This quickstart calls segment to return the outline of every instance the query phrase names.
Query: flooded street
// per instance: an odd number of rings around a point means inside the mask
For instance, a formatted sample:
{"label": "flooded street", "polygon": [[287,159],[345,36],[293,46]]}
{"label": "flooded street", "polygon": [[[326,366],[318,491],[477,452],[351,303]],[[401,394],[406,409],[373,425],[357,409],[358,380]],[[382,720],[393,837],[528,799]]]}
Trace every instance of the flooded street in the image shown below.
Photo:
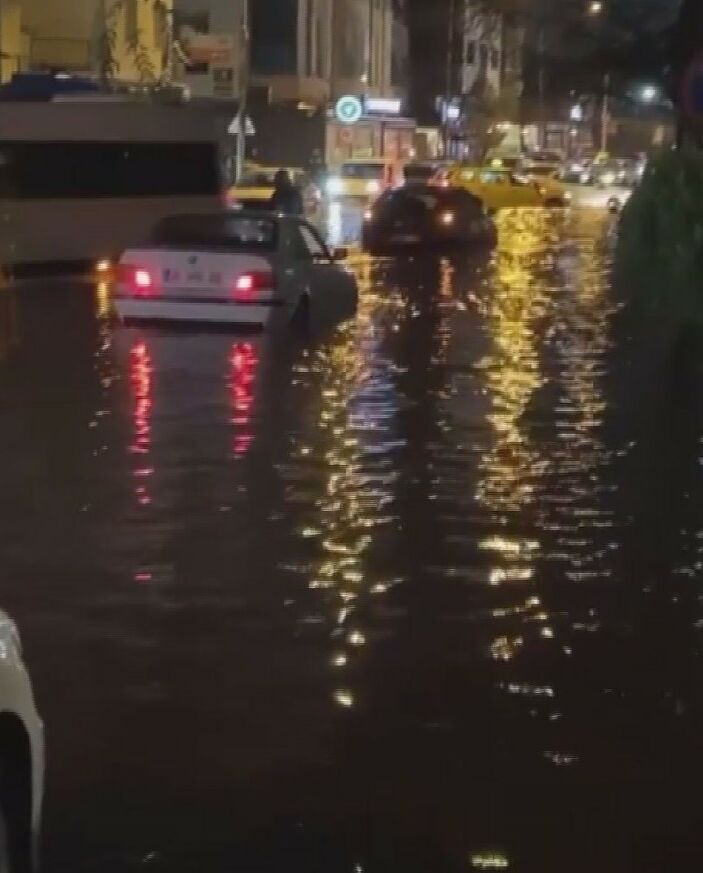
{"label": "flooded street", "polygon": [[608,285],[611,219],[598,212],[551,215],[527,210],[500,218],[500,247],[494,258],[474,261],[351,258],[362,288],[358,318],[308,342],[280,336],[123,328],[109,320],[109,289],[85,284],[33,284],[5,293],[0,313],[0,605],[17,620],[46,728],[48,761],[43,854],[46,873],[150,871],[241,873],[452,873],[482,869],[558,873],[638,873],[702,869],[703,696],[701,566],[703,515],[699,433],[669,466],[634,450],[626,420],[612,400],[614,299]]}

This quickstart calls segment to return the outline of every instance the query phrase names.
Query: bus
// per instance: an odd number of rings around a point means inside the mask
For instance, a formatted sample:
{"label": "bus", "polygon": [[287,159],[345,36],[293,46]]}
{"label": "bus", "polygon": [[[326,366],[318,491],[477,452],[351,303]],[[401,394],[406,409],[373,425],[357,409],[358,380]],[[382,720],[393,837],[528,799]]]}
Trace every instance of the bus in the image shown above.
{"label": "bus", "polygon": [[204,214],[223,207],[225,200],[224,157],[228,142],[228,118],[208,105],[166,105],[125,100],[107,102],[82,100],[73,102],[23,103],[3,102],[0,114],[0,263],[15,268],[48,265],[84,265],[111,257],[144,238],[153,225],[166,215],[183,212]]}

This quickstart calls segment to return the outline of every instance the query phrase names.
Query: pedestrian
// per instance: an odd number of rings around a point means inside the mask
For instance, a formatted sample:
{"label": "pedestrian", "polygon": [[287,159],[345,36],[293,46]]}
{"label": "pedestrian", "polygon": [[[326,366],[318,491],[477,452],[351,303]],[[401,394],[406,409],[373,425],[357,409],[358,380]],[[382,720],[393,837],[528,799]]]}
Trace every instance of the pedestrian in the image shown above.
{"label": "pedestrian", "polygon": [[275,174],[274,181],[274,190],[269,202],[269,205],[272,211],[286,214],[302,216],[304,212],[303,201],[300,191],[293,183],[287,170],[281,169]]}

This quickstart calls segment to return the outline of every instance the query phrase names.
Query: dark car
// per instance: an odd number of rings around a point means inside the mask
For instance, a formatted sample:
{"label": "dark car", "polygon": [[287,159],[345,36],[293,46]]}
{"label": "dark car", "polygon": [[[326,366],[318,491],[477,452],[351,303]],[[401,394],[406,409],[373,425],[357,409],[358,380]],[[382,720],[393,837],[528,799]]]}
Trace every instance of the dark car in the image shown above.
{"label": "dark car", "polygon": [[495,245],[497,237],[495,225],[486,212],[480,199],[460,188],[443,188],[427,185],[410,185],[384,193],[365,214],[362,238],[363,248],[373,254],[394,250],[461,247],[489,247]]}

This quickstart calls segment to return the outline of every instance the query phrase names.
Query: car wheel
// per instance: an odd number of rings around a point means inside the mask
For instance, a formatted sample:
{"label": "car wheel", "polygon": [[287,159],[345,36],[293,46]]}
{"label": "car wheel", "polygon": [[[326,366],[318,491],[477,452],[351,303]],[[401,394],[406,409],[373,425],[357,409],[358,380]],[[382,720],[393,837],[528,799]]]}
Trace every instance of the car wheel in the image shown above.
{"label": "car wheel", "polygon": [[309,295],[305,292],[300,298],[291,319],[291,327],[297,332],[304,334],[310,331],[310,327],[311,316],[310,309],[310,300]]}

